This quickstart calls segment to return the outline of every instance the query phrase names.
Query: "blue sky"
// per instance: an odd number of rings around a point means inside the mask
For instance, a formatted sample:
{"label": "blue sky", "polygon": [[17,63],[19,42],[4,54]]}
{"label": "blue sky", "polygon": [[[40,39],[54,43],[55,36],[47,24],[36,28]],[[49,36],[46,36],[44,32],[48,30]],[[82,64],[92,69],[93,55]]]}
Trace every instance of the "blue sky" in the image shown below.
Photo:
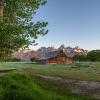
{"label": "blue sky", "polygon": [[43,37],[39,37],[37,41],[38,43],[39,44],[35,47],[30,46],[32,47],[30,48],[36,49],[42,46],[51,46],[58,47],[62,44],[65,44],[66,46],[70,46],[69,45],[73,47],[75,46],[79,46],[86,49],[90,50],[95,49],[100,49],[100,13],[100,0],[48,0],[48,2],[45,6],[40,8],[37,12],[33,21],[40,20],[48,21],[48,27],[47,27],[49,30],[48,34]]}

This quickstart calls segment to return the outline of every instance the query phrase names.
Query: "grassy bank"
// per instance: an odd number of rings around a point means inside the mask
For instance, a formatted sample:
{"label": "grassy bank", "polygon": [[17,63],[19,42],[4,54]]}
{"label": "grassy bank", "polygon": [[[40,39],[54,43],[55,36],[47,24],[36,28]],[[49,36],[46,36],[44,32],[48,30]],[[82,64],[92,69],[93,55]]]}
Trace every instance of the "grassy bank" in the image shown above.
{"label": "grassy bank", "polygon": [[45,80],[42,79],[37,77],[34,77],[30,74],[22,72],[10,72],[6,74],[0,76],[0,100],[97,100],[86,96],[83,96],[72,94],[68,86],[64,85],[64,84],[59,82],[59,83],[55,81]]}

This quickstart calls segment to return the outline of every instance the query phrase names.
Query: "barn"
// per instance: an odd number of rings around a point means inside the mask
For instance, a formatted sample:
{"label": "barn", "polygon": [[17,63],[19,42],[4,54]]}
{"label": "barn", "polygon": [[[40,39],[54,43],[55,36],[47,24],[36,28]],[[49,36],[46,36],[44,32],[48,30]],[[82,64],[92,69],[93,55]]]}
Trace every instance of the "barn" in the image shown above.
{"label": "barn", "polygon": [[43,57],[37,60],[37,63],[42,64],[71,64],[75,62],[72,56],[71,56],[67,54],[62,50],[58,50],[50,52],[49,52]]}

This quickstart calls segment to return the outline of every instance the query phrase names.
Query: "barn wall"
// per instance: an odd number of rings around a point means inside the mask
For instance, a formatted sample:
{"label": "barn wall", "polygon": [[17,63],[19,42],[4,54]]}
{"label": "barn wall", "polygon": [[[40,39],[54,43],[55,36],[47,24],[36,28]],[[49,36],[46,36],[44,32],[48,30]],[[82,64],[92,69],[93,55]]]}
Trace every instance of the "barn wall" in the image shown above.
{"label": "barn wall", "polygon": [[55,57],[53,58],[51,58],[46,61],[47,64],[57,64],[57,61]]}

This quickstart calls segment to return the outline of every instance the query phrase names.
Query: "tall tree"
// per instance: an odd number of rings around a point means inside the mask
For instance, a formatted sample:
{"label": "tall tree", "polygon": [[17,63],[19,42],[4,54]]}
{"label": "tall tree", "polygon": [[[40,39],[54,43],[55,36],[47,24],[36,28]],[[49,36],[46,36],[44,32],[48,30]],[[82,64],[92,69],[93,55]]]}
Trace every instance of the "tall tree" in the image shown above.
{"label": "tall tree", "polygon": [[49,31],[45,29],[48,23],[47,22],[35,21],[33,23],[33,19],[36,12],[38,8],[46,3],[46,1],[44,0],[0,0],[0,18],[3,20],[0,20],[0,57],[10,54],[13,50],[18,50],[20,48],[28,47],[30,45],[35,43],[35,41],[39,35],[44,35]]}

